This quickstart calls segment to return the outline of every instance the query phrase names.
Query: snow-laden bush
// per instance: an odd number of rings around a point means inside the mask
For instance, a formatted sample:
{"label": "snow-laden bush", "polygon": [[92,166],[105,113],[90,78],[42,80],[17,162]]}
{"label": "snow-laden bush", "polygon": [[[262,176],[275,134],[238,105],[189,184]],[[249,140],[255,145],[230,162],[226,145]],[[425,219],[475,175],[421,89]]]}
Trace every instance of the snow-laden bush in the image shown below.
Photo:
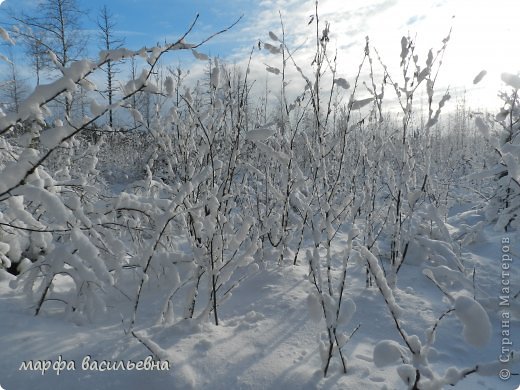
{"label": "snow-laden bush", "polygon": [[[184,43],[185,35],[176,42],[138,51],[119,49],[101,53],[97,61],[79,60],[61,69],[61,76],[49,84],[38,86],[21,105],[19,111],[0,115],[0,137],[3,147],[0,175],[0,208],[2,268],[17,270],[20,274],[12,286],[19,286],[35,304],[35,313],[39,314],[50,302],[58,302],[78,320],[84,316],[93,320],[95,313],[104,311],[107,297],[120,289],[117,284],[124,281],[128,269],[140,275],[134,307],[133,325],[143,286],[148,280],[154,257],[167,240],[172,220],[210,208],[212,198],[202,199],[201,186],[209,188],[223,205],[233,204],[230,191],[238,149],[238,142],[226,170],[217,164],[216,150],[212,150],[213,136],[206,134],[210,153],[202,153],[199,172],[190,172],[189,164],[185,165],[184,183],[170,186],[152,173],[158,154],[154,152],[147,163],[139,191],[134,187],[112,199],[102,192],[97,166],[102,136],[97,144],[90,145],[80,136],[96,127],[96,123],[105,113],[116,108],[128,109],[138,122],[142,116],[135,108],[127,107],[125,102],[139,92],[162,96],[163,86],[151,77],[159,60],[165,53],[176,50],[193,50],[199,45]],[[110,106],[92,99],[89,116],[56,118],[56,113],[49,108],[52,102],[65,94],[70,100],[80,86],[94,92],[98,87],[88,78],[109,61],[117,61],[136,57],[144,57],[149,65],[140,75],[124,84],[119,101]],[[240,241],[235,237],[227,243],[234,259],[237,251],[245,258],[254,254],[254,237],[244,255],[241,246],[248,237],[250,223],[248,218],[229,219],[237,223],[231,225],[223,220],[232,207],[226,206],[212,223],[225,230],[225,236],[233,237],[238,225],[245,231]],[[166,118],[157,117],[146,124],[162,154],[171,152],[160,137],[166,127],[178,121],[172,110]],[[213,280],[220,276],[219,287],[223,286],[237,265],[230,266],[225,258],[211,259],[211,265],[203,259],[204,268]],[[199,131],[191,138],[193,151],[197,150],[203,133]],[[166,79],[163,87],[171,97],[171,79]],[[14,132],[22,124],[27,131],[16,137]],[[201,113],[194,113],[193,117],[202,125]],[[216,183],[216,175],[223,172],[223,179]],[[224,235],[213,233],[215,240]],[[185,223],[185,233],[192,232]],[[218,271],[213,270],[218,261]],[[86,145],[86,151],[78,150]]]}
{"label": "snow-laden bush", "polygon": [[[418,335],[409,335],[406,330],[402,316],[402,310],[397,303],[393,292],[376,257],[366,247],[359,247],[359,253],[365,259],[391,315],[401,339],[401,343],[391,340],[381,340],[375,346],[373,353],[373,359],[376,366],[381,367],[395,364],[399,376],[409,389],[417,389],[440,390],[446,385],[454,386],[467,376],[474,373],[485,376],[494,375],[499,371],[497,367],[501,362],[479,363],[472,367],[461,369],[454,367],[450,367],[443,373],[436,373],[429,360],[430,352],[436,340],[436,332],[441,325],[441,321],[451,314],[455,314],[462,327],[462,336],[467,343],[477,348],[485,346],[491,340],[492,326],[487,313],[480,303],[470,296],[468,291],[462,282],[462,288],[455,294],[447,291],[447,286],[453,286],[453,272],[460,275],[460,271],[454,271],[447,268],[442,273],[437,269],[425,269],[424,274],[429,279],[444,293],[450,305],[426,331],[423,341]],[[511,365],[519,358],[512,354],[507,363]],[[464,279],[463,275],[458,278]]]}
{"label": "snow-laden bush", "polygon": [[[496,184],[494,193],[485,206],[488,219],[495,223],[495,228],[499,230],[518,229],[520,216],[520,98],[518,94],[520,87],[520,76],[508,73],[503,73],[501,78],[510,91],[502,91],[499,96],[503,102],[503,106],[494,118],[485,118],[479,115],[475,117],[475,125],[481,131],[482,135],[490,141],[496,154],[494,160],[489,162],[491,166],[488,170],[472,176],[480,179],[488,177],[493,179]],[[499,124],[496,132],[492,130],[494,124]]]}

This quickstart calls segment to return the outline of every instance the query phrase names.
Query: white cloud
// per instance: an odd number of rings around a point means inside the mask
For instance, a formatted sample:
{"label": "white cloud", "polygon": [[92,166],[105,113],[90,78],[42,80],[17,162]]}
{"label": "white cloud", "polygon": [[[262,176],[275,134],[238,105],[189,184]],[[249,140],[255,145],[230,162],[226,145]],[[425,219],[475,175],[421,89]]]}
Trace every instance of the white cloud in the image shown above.
{"label": "white cloud", "polygon": [[[332,54],[337,48],[338,74],[352,82],[362,58],[366,35],[370,36],[371,45],[376,47],[386,65],[396,80],[400,77],[399,61],[401,36],[409,34],[416,42],[419,62],[423,67],[430,48],[439,49],[452,26],[453,31],[438,78],[437,89],[442,92],[449,86],[452,92],[468,91],[467,102],[473,106],[487,106],[497,104],[496,91],[503,86],[499,76],[502,71],[517,72],[520,68],[520,51],[514,49],[516,37],[520,36],[520,26],[516,20],[516,0],[497,0],[491,4],[486,0],[460,0],[456,1],[434,0],[371,0],[340,2],[336,0],[320,0],[319,5],[319,15],[322,29],[326,21],[331,22],[330,47]],[[280,13],[283,21],[288,46],[293,49],[298,48],[294,58],[302,68],[309,70],[315,51],[315,24],[308,26],[308,22],[314,13],[314,1],[288,0],[262,0],[244,21],[245,27],[231,33],[238,44],[232,59],[237,62],[245,63],[249,49],[258,39],[271,43],[267,32],[272,31],[282,37]],[[255,55],[254,69],[262,73],[266,65],[281,67],[281,59],[265,51]],[[472,79],[483,69],[488,69],[488,76],[477,88],[472,85]],[[292,70],[288,76],[295,91],[301,87],[301,78]],[[373,66],[381,72],[376,58]],[[252,73],[260,78],[260,73]],[[276,86],[272,84],[271,89],[275,90]],[[271,81],[275,76],[269,75]]]}

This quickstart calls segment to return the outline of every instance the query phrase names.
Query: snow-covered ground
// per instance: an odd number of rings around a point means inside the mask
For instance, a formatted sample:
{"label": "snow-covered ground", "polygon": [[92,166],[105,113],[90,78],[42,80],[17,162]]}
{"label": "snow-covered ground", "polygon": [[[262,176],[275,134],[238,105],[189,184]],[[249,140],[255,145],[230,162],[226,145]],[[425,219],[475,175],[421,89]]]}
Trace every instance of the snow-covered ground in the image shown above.
{"label": "snow-covered ground", "polygon": [[[150,320],[137,335],[142,341],[130,334],[125,334],[125,327],[118,318],[118,307],[110,307],[105,319],[97,323],[78,325],[46,312],[36,317],[22,298],[14,294],[5,279],[0,284],[0,383],[5,390],[37,389],[223,389],[405,389],[394,365],[379,369],[374,363],[374,346],[381,340],[388,339],[402,342],[378,288],[365,288],[365,265],[352,262],[349,266],[345,298],[351,298],[358,308],[345,331],[350,332],[357,324],[362,325],[343,349],[348,359],[346,375],[342,373],[339,358],[334,356],[328,376],[324,379],[318,347],[318,335],[325,329],[324,322],[314,322],[309,313],[308,296],[314,287],[308,282],[308,265],[261,268],[235,290],[232,297],[222,304],[220,315],[222,321],[219,327],[207,322],[183,321],[172,327],[153,327],[157,312],[152,294],[147,297],[143,317]],[[435,371],[440,374],[450,367],[469,368],[479,363],[495,361],[501,353],[502,340],[501,333],[500,303],[502,237],[510,237],[512,252],[517,261],[520,245],[518,234],[510,235],[486,228],[479,234],[474,243],[462,248],[462,258],[467,269],[475,269],[476,298],[488,312],[493,329],[490,342],[478,349],[464,342],[462,324],[453,313],[441,321],[429,359]],[[414,264],[412,252],[409,263],[399,273],[396,301],[402,309],[401,317],[406,333],[425,339],[425,332],[449,306],[438,288],[421,273],[422,265]],[[144,361],[151,353],[144,344],[171,364],[169,370],[131,370],[99,371],[81,366],[87,359],[110,362]],[[456,385],[456,389],[479,390],[518,389],[520,376],[513,376],[507,381],[501,380],[497,374],[490,376],[470,375]],[[509,307],[512,317],[509,330],[514,350],[520,346],[519,305]],[[462,223],[476,223],[480,218],[467,213],[451,217],[452,234],[456,236]],[[513,266],[509,278],[515,293],[519,285],[518,267]],[[55,369],[60,359],[69,366],[58,374]],[[22,362],[34,362],[33,371],[21,369]],[[35,368],[45,369],[45,362],[55,365],[43,373]],[[512,372],[520,371],[517,363]]]}

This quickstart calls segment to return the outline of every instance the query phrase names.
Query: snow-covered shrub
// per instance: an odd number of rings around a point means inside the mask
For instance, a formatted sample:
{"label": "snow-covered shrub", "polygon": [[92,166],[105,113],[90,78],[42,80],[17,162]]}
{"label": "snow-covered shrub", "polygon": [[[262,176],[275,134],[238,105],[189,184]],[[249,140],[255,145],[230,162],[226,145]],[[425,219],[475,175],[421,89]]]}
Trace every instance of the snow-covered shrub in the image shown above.
{"label": "snow-covered shrub", "polygon": [[[451,96],[446,92],[438,103],[438,107],[434,108],[434,87],[442,63],[442,59],[452,32],[442,42],[442,47],[435,52],[430,48],[423,67],[416,52],[416,43],[409,37],[403,36],[401,40],[400,66],[402,73],[402,80],[400,84],[388,71],[381,58],[378,59],[384,70],[384,76],[393,86],[402,114],[401,128],[392,134],[385,144],[383,153],[384,167],[379,174],[383,179],[388,195],[386,202],[389,214],[388,233],[390,237],[390,269],[387,276],[391,286],[395,288],[397,281],[397,273],[405,260],[409,246],[415,234],[414,214],[422,202],[430,202],[429,191],[436,183],[432,181],[431,157],[432,153],[431,128],[438,123],[442,109]],[[414,129],[413,124],[416,108],[414,98],[421,86],[425,87],[428,98],[428,118],[422,129]]]}
{"label": "snow-covered shrub", "polygon": [[[345,328],[349,323],[356,310],[356,306],[353,300],[349,298],[345,298],[347,285],[347,267],[350,259],[353,254],[352,247],[352,240],[357,232],[353,229],[349,232],[348,245],[343,254],[341,268],[333,275],[330,268],[332,262],[330,250],[326,253],[327,260],[325,264],[329,264],[329,268],[324,269],[320,253],[320,241],[316,242],[314,250],[307,252],[310,267],[309,280],[315,287],[315,291],[308,295],[308,301],[311,317],[316,321],[324,320],[326,330],[320,335],[319,348],[323,373],[325,377],[330,367],[331,360],[335,353],[338,353],[341,361],[343,372],[347,374],[347,360],[342,349],[358,329],[359,325],[349,334]],[[317,232],[316,236],[321,235]]]}
{"label": "snow-covered shrub", "polygon": [[[281,57],[281,69],[268,65],[267,71],[280,77],[280,111],[274,140],[269,140],[274,131],[267,128],[254,129],[245,136],[269,159],[266,164],[273,175],[269,178],[267,168],[263,173],[257,168],[257,181],[265,183],[256,196],[262,202],[264,193],[270,193],[270,199],[265,198],[262,210],[266,215],[259,215],[260,225],[267,233],[268,243],[279,250],[279,259],[289,258],[296,266],[301,245],[312,245],[313,249],[307,251],[306,259],[309,266],[309,280],[313,287],[308,299],[311,313],[316,320],[324,320],[326,330],[321,334],[319,344],[324,377],[328,373],[332,357],[337,353],[340,358],[343,372],[347,373],[347,360],[343,352],[343,348],[357,328],[349,334],[346,328],[357,307],[351,299],[345,299],[347,284],[347,267],[351,253],[352,240],[358,232],[354,227],[354,221],[364,200],[362,189],[356,188],[356,178],[360,174],[359,153],[348,153],[361,144],[350,133],[354,114],[363,104],[355,100],[362,66],[367,56],[366,51],[351,92],[349,104],[340,112],[338,102],[333,103],[333,95],[339,100],[340,91],[351,89],[349,83],[336,75],[336,63],[329,60],[327,50],[330,28],[329,23],[316,37],[317,48],[309,74],[296,63],[286,42],[282,23],[282,38],[269,31],[270,43],[262,44],[270,53]],[[305,85],[304,92],[293,101],[288,100],[286,92],[287,62],[293,66]],[[348,235],[349,245],[339,256],[333,252],[333,244],[340,233]],[[317,8],[313,21],[317,31],[321,29]]]}
{"label": "snow-covered shrub", "polygon": [[[499,230],[518,229],[520,217],[520,98],[518,94],[520,87],[520,76],[503,72],[502,80],[510,90],[501,92],[499,96],[503,102],[503,106],[493,119],[480,116],[475,116],[475,124],[485,138],[490,140],[496,153],[494,160],[490,162],[491,168],[473,177],[477,178],[490,177],[495,181],[495,192],[486,206],[486,214],[489,220],[495,223],[495,228]],[[493,124],[498,124],[498,132],[492,132]]]}
{"label": "snow-covered shrub", "polygon": [[[243,200],[249,192],[249,187],[238,180],[245,177],[240,158],[244,142],[245,114],[239,107],[246,104],[246,97],[241,91],[247,89],[247,78],[231,78],[225,67],[217,63],[212,70],[209,90],[187,89],[181,96],[183,104],[175,104],[165,113],[156,113],[148,129],[156,140],[155,149],[146,165],[146,177],[132,184],[136,201],[144,202],[153,197],[163,212],[151,215],[152,237],[143,246],[142,252],[138,257],[143,260],[138,266],[142,272],[139,283],[132,322],[135,322],[138,305],[149,274],[153,269],[162,268],[167,278],[169,273],[173,274],[173,285],[166,297],[160,317],[160,323],[171,323],[176,319],[196,318],[205,321],[210,314],[218,326],[218,307],[241,281],[258,267],[253,263],[258,246],[257,224]],[[173,242],[176,236],[185,238],[190,249],[182,257],[184,261],[175,261],[176,253]],[[175,313],[175,303],[183,290],[186,299],[180,313]],[[190,265],[180,278],[175,263],[186,263]],[[246,268],[239,278],[234,277],[239,268]],[[244,103],[238,105],[230,103],[234,101]]]}
{"label": "snow-covered shrub", "polygon": [[[490,341],[492,330],[492,326],[487,313],[480,303],[470,296],[464,282],[461,283],[462,287],[456,294],[447,291],[448,286],[453,286],[454,273],[458,275],[457,280],[465,279],[459,272],[451,270],[446,267],[440,267],[436,269],[426,269],[424,273],[445,295],[450,305],[426,331],[423,341],[418,335],[409,335],[406,331],[402,314],[402,310],[396,301],[393,291],[390,287],[376,257],[366,247],[359,247],[359,253],[366,261],[384,300],[389,310],[401,339],[401,343],[390,340],[381,340],[375,346],[373,353],[374,364],[379,367],[390,365],[397,365],[397,371],[400,377],[409,389],[417,389],[440,390],[446,385],[454,386],[467,376],[474,373],[485,376],[496,374],[498,362],[485,363],[462,369],[451,367],[443,373],[435,372],[429,360],[430,352],[436,339],[436,332],[442,320],[451,314],[455,314],[462,326],[462,336],[467,343],[475,347],[483,347]],[[515,357],[511,355],[509,364],[513,364]]]}
{"label": "snow-covered shrub", "polygon": [[[109,269],[111,262],[102,256],[100,248],[104,241],[103,238],[106,234],[106,226],[95,207],[96,193],[93,186],[89,185],[90,175],[95,175],[95,157],[91,157],[90,167],[86,167],[83,177],[64,177],[59,182],[50,177],[41,166],[25,179],[25,183],[12,191],[13,196],[6,199],[8,206],[7,213],[2,216],[9,222],[5,225],[12,231],[21,230],[27,232],[26,248],[21,247],[20,240],[14,239],[9,240],[13,250],[17,248],[19,253],[11,253],[14,262],[19,263],[22,271],[15,284],[19,284],[32,300],[36,301],[36,315],[40,312],[45,302],[52,301],[60,301],[64,303],[67,311],[75,314],[82,313],[90,317],[93,310],[103,310],[103,300],[100,296],[104,288],[109,288],[113,282]],[[55,291],[58,278],[67,279],[68,288],[61,292]],[[31,263],[21,258],[22,254],[31,259]],[[89,161],[87,149],[84,162]]]}
{"label": "snow-covered shrub", "polygon": [[[129,131],[122,131],[114,130],[103,135],[103,142],[100,142],[99,161],[98,165],[100,173],[104,181],[114,186],[119,186],[123,188],[127,185],[145,177],[146,171],[144,168],[152,155],[154,142],[153,136],[149,133],[141,130]],[[139,153],[134,152],[139,149]]]}
{"label": "snow-covered shrub", "polygon": [[[100,173],[97,167],[100,144],[89,144],[81,135],[95,127],[97,121],[108,111],[121,106],[132,96],[141,92],[156,94],[161,91],[152,79],[153,71],[162,55],[173,50],[191,50],[198,46],[186,43],[183,36],[176,42],[138,51],[119,49],[101,53],[97,61],[79,60],[61,69],[61,76],[49,84],[38,86],[20,106],[19,111],[0,115],[0,141],[3,145],[0,169],[0,208],[2,268],[17,268],[21,273],[12,285],[18,285],[35,304],[36,315],[50,302],[59,302],[76,318],[86,317],[93,320],[96,311],[104,311],[106,296],[112,293],[123,268],[130,267],[140,270],[142,275],[135,304],[136,308],[151,259],[170,220],[181,211],[177,210],[186,197],[195,191],[191,180],[167,195],[175,194],[172,200],[166,201],[151,193],[154,189],[151,173],[145,186],[146,198],[132,199],[132,194],[125,193],[111,202],[103,196],[98,178]],[[96,92],[97,86],[88,78],[108,62],[139,56],[145,58],[149,66],[136,78],[128,81],[124,86],[118,102],[110,106],[91,98],[90,116],[57,118],[50,108],[55,100],[64,96],[70,97],[80,87]],[[149,226],[160,234],[150,246],[143,242],[149,239],[146,230]],[[21,125],[28,130],[16,138],[13,133]],[[133,110],[134,116],[139,117],[140,113]],[[141,259],[127,259],[141,255]]]}

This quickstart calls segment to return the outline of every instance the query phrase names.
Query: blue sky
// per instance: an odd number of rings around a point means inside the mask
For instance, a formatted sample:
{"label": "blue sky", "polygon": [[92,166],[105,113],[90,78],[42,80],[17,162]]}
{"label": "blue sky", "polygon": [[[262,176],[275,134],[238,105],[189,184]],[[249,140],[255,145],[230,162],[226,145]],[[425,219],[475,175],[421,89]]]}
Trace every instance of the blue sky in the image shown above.
{"label": "blue sky", "polygon": [[[500,72],[517,73],[520,69],[520,51],[517,44],[520,33],[520,24],[517,20],[520,8],[517,0],[320,0],[320,18],[331,22],[331,49],[338,49],[338,75],[352,81],[363,53],[365,36],[369,35],[373,45],[377,47],[385,64],[398,76],[399,68],[400,37],[409,34],[417,40],[419,62],[423,64],[430,48],[437,48],[452,26],[453,31],[439,79],[439,89],[449,88],[454,92],[468,90],[468,102],[474,106],[496,106],[496,91],[503,86],[500,81]],[[125,46],[134,49],[179,37],[196,15],[200,13],[200,19],[189,41],[194,42],[230,24],[243,14],[243,19],[233,30],[215,39],[200,50],[207,54],[224,58],[228,63],[246,64],[250,50],[260,39],[268,42],[268,31],[281,35],[279,12],[282,14],[289,44],[293,48],[299,48],[294,57],[305,70],[312,63],[314,43],[312,26],[306,24],[314,9],[314,0],[231,0],[223,1],[201,0],[77,0],[81,7],[90,10],[90,20],[86,20],[83,27],[93,35],[96,12],[105,4],[114,13],[118,32],[125,40]],[[265,78],[265,66],[280,66],[280,59],[264,51],[255,53],[252,68],[254,78]],[[193,74],[200,74],[205,64],[198,63],[190,56],[169,59],[191,69]],[[37,6],[38,0],[4,0],[0,9],[8,6],[27,9]],[[489,74],[476,87],[472,85],[473,78],[484,68]],[[290,87],[298,88],[298,75],[292,74],[294,81]]]}
{"label": "blue sky", "polygon": [[[178,37],[190,24],[197,13],[200,15],[194,37],[201,37],[205,34],[220,29],[242,15],[249,5],[254,2],[246,0],[235,0],[231,2],[223,2],[217,6],[217,2],[210,0],[111,0],[77,0],[78,5],[89,14],[83,21],[83,27],[88,30],[96,30],[96,18],[101,8],[105,5],[113,15],[118,35],[125,39],[126,46],[133,48],[152,45],[167,38]],[[0,7],[5,8],[22,9],[33,13],[38,8],[38,0],[4,0]],[[218,54],[224,54],[228,52],[228,48],[221,48]],[[90,45],[95,47],[95,39],[91,39]]]}

